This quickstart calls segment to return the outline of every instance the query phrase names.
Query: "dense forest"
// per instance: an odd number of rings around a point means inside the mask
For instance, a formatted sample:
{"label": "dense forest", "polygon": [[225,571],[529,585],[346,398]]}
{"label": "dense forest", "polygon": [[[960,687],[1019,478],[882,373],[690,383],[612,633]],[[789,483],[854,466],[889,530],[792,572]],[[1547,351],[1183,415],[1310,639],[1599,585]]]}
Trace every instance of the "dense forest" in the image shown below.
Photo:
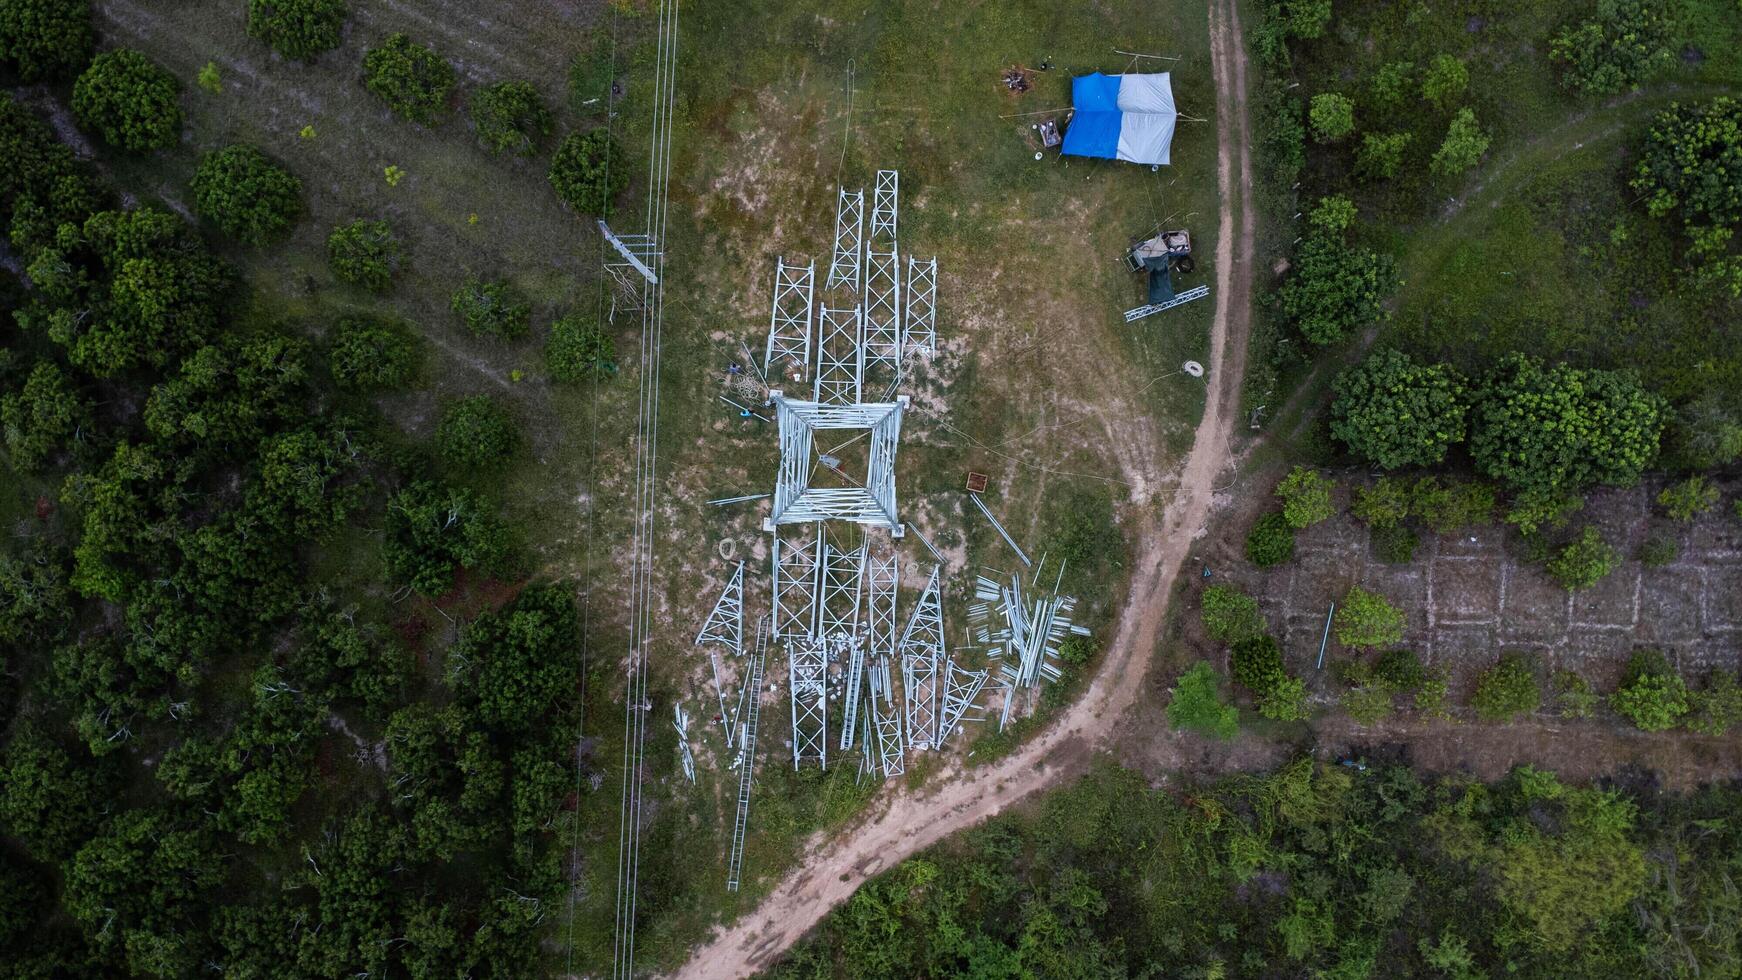
{"label": "dense forest", "polygon": [[1026,812],[1006,815],[901,864],[863,887],[769,974],[778,977],[1444,977],[1523,976],[1528,977],[1737,976],[1742,967],[1742,827],[1736,788],[1710,788],[1688,796],[1661,793],[1648,782],[1577,788],[1544,771],[1522,767],[1493,785],[1465,778],[1425,779],[1403,765],[1336,765],[1301,759],[1267,775],[1245,775],[1157,790],[1136,773],[1108,764]]}

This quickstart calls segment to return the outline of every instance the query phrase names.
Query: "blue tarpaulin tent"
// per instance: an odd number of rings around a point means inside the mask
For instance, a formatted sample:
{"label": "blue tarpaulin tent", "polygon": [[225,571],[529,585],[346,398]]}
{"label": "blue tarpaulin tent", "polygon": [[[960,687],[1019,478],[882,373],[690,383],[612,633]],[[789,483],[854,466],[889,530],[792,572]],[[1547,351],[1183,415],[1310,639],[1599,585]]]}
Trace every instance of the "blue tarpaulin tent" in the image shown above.
{"label": "blue tarpaulin tent", "polygon": [[1150,164],[1168,165],[1177,116],[1169,73],[1109,75],[1097,73],[1072,79],[1074,114],[1063,140],[1063,154]]}

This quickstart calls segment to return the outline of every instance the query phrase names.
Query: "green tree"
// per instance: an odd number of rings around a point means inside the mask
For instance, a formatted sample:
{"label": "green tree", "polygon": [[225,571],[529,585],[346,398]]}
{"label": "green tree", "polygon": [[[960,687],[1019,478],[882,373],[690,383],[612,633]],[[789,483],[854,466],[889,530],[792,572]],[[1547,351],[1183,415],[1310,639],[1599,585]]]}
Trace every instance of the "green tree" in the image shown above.
{"label": "green tree", "polygon": [[523,335],[528,329],[530,306],[515,293],[507,282],[499,281],[485,282],[475,278],[468,278],[451,296],[450,309],[460,317],[469,331],[478,336],[488,335],[511,340]]}
{"label": "green tree", "polygon": [[119,49],[98,55],[75,83],[72,102],[73,113],[83,127],[94,130],[107,144],[130,151],[143,151],[167,148],[179,142],[182,122],[179,104],[179,85],[174,76],[135,50]]}
{"label": "green tree", "polygon": [[1541,704],[1542,697],[1534,658],[1522,653],[1504,653],[1496,665],[1486,670],[1479,676],[1471,704],[1480,719],[1491,721],[1512,721],[1518,717],[1536,711]]}
{"label": "green tree", "polygon": [[7,0],[0,4],[0,61],[15,71],[22,82],[31,83],[72,77],[90,61],[94,38],[89,0]]}
{"label": "green tree", "polygon": [[1620,557],[1613,547],[1609,545],[1595,527],[1587,526],[1581,531],[1580,535],[1567,544],[1547,563],[1547,570],[1554,579],[1571,592],[1589,588],[1611,573],[1620,564]]}
{"label": "green tree", "polygon": [[415,43],[404,33],[395,33],[366,52],[364,63],[365,85],[370,92],[383,100],[393,112],[409,120],[431,126],[446,108],[449,94],[455,82],[454,68],[431,48]]}
{"label": "green tree", "polygon": [[1405,624],[1403,612],[1375,593],[1354,585],[1339,605],[1334,615],[1334,624],[1338,641],[1346,646],[1361,647],[1376,647],[1394,644],[1402,640]]}
{"label": "green tree", "polygon": [[362,703],[372,719],[384,720],[392,708],[401,705],[414,667],[408,654],[374,625],[360,620],[357,607],[306,609],[300,628],[303,641],[288,660],[287,673],[321,697],[330,700],[351,700]]}
{"label": "green tree", "polygon": [[1643,731],[1661,731],[1675,727],[1690,710],[1688,687],[1660,651],[1643,648],[1630,657],[1619,688],[1609,699],[1610,707]]}
{"label": "green tree", "polygon": [[1336,514],[1331,495],[1334,485],[1330,479],[1309,468],[1297,465],[1278,485],[1273,494],[1283,503],[1283,516],[1292,529],[1303,529],[1328,519]]}
{"label": "green tree", "polygon": [[174,819],[157,810],[135,809],[121,812],[101,835],[91,840],[66,864],[64,907],[102,947],[124,954],[130,972],[154,976],[186,976],[197,972],[201,945],[197,910],[203,908],[211,890],[222,880],[219,849],[207,833],[182,828]]}
{"label": "green tree", "polygon": [[334,229],[328,240],[329,266],[336,278],[378,292],[387,290],[399,265],[402,249],[385,221],[360,218]]}
{"label": "green tree", "polygon": [[1378,68],[1374,75],[1372,86],[1372,93],[1376,102],[1385,107],[1395,107],[1401,105],[1415,91],[1414,78],[1416,66],[1413,61],[1387,62]]}
{"label": "green tree", "polygon": [[1265,633],[1266,625],[1256,600],[1244,593],[1237,586],[1217,584],[1206,589],[1201,598],[1200,612],[1206,633],[1213,639],[1223,643],[1234,644]]}
{"label": "green tree", "polygon": [[90,403],[54,361],[45,359],[36,364],[19,390],[0,395],[0,427],[3,431],[7,452],[15,469],[25,472],[39,472],[55,453],[72,449],[83,441],[91,420]]}
{"label": "green tree", "polygon": [[1630,486],[1657,456],[1666,406],[1661,398],[1642,389],[1631,376],[1615,372],[1585,371],[1561,364],[1549,369],[1539,360],[1519,353],[1506,356],[1489,374],[1475,396],[1469,447],[1479,470],[1519,490],[1573,491],[1594,482]]}
{"label": "green tree", "polygon": [[1691,522],[1700,515],[1710,512],[1716,507],[1720,499],[1720,489],[1704,477],[1697,475],[1664,488],[1657,496],[1657,502],[1672,519],[1682,522]]}
{"label": "green tree", "polygon": [[1587,95],[1612,95],[1633,87],[1673,65],[1674,57],[1669,45],[1674,31],[1670,10],[1650,0],[1597,0],[1595,16],[1570,26],[1557,33],[1550,41],[1550,59],[1562,69],[1562,85]]}
{"label": "green tree", "polygon": [[470,115],[480,143],[493,153],[513,152],[522,156],[536,153],[542,140],[552,134],[553,116],[531,83],[520,81],[506,81],[487,86],[477,91],[470,99]]}
{"label": "green tree", "polygon": [[1257,696],[1267,694],[1287,677],[1280,646],[1273,637],[1258,633],[1234,644],[1230,657],[1230,673],[1234,680]]}
{"label": "green tree", "polygon": [[248,35],[264,42],[287,57],[308,62],[320,53],[340,46],[342,28],[348,14],[345,0],[249,0],[247,27]]}
{"label": "green tree", "polygon": [[1256,522],[1247,536],[1245,550],[1248,560],[1260,567],[1271,567],[1292,560],[1295,548],[1295,530],[1281,511],[1275,511],[1265,515]]}
{"label": "green tree", "polygon": [[260,512],[270,524],[287,534],[305,539],[320,540],[327,536],[360,506],[363,487],[352,478],[364,456],[354,434],[337,425],[324,430],[312,427],[293,430],[268,437],[259,445],[259,480],[249,487]]}
{"label": "green tree", "polygon": [[77,759],[32,727],[27,726],[15,733],[0,755],[0,829],[21,841],[34,859],[51,862],[62,859],[78,848],[97,829],[108,788],[99,780],[97,768],[89,758]]}
{"label": "green tree", "polygon": [[384,544],[384,559],[391,577],[428,596],[440,595],[451,586],[455,565],[488,574],[502,570],[509,552],[504,530],[469,490],[441,486],[429,481],[416,481],[394,495],[388,500]]}
{"label": "green tree", "polygon": [[328,354],[329,365],[334,381],[339,387],[366,391],[406,388],[417,375],[421,358],[421,349],[415,337],[399,323],[347,316],[335,325]]}
{"label": "green tree", "polygon": [[498,731],[524,732],[535,724],[547,723],[562,700],[576,689],[576,661],[562,654],[579,644],[578,617],[570,587],[560,584],[540,584],[524,589],[514,601],[497,612],[483,614],[463,629],[459,642],[449,656],[450,683],[476,701],[478,716],[482,723]]}
{"label": "green tree", "polygon": [[1325,92],[1312,97],[1309,112],[1309,119],[1315,140],[1321,143],[1334,143],[1343,139],[1353,131],[1355,126],[1353,101],[1347,97],[1337,93]]}
{"label": "green tree", "polygon": [[1690,692],[1688,697],[1689,711],[1686,721],[1687,729],[1709,736],[1722,736],[1742,723],[1742,686],[1733,672],[1720,670],[1712,673],[1700,690]]}
{"label": "green tree", "polygon": [[59,640],[69,629],[73,618],[72,597],[69,590],[66,552],[37,537],[12,553],[0,554],[0,646],[18,650]]}
{"label": "green tree", "polygon": [[1677,216],[1690,231],[1706,227],[1729,228],[1742,221],[1742,103],[1726,96],[1693,104],[1673,103],[1669,108],[1657,114],[1643,144],[1632,187],[1645,196],[1647,210],[1653,217]]}
{"label": "green tree", "polygon": [[1295,677],[1286,677],[1257,699],[1256,706],[1261,716],[1271,720],[1285,722],[1306,720],[1310,715],[1307,692],[1304,681]]}
{"label": "green tree", "polygon": [[1364,134],[1361,146],[1357,152],[1356,173],[1365,180],[1391,179],[1403,169],[1404,157],[1413,142],[1414,134],[1407,132]]}
{"label": "green tree", "polygon": [[1207,661],[1200,661],[1180,676],[1176,684],[1167,709],[1170,724],[1175,729],[1186,729],[1225,740],[1233,738],[1238,729],[1238,710],[1223,701],[1216,673]]}
{"label": "green tree", "polygon": [[1539,488],[1525,490],[1515,495],[1511,506],[1503,520],[1514,525],[1525,535],[1533,535],[1543,528],[1563,528],[1584,505],[1584,499],[1576,493]]}
{"label": "green tree", "polygon": [[1308,216],[1309,225],[1321,232],[1333,235],[1340,235],[1353,226],[1359,210],[1346,196],[1338,194],[1320,198]]}
{"label": "green tree", "polygon": [[615,344],[611,336],[602,329],[595,319],[577,311],[554,321],[544,352],[547,369],[554,379],[564,382],[599,380],[614,375],[617,371]]}
{"label": "green tree", "polygon": [[444,459],[460,467],[477,468],[499,464],[512,455],[519,442],[515,420],[508,410],[486,395],[477,395],[458,400],[447,407],[437,427],[436,438],[438,449]]}
{"label": "green tree", "polygon": [[1468,85],[1469,77],[1468,69],[1462,60],[1452,55],[1443,53],[1435,56],[1424,73],[1421,86],[1422,98],[1443,110],[1447,109],[1464,95]]}
{"label": "green tree", "polygon": [[1368,356],[1362,363],[1339,374],[1334,384],[1331,433],[1361,457],[1385,469],[1439,464],[1450,447],[1465,438],[1467,405],[1466,391],[1460,377],[1446,365],[1422,365],[1396,350],[1384,348]]}
{"label": "green tree", "polygon": [[608,218],[615,198],[629,185],[629,168],[616,141],[605,129],[597,128],[584,133],[570,133],[558,146],[549,170],[549,179],[559,198],[572,209],[580,214]]}
{"label": "green tree", "polygon": [[1355,489],[1350,512],[1370,527],[1380,531],[1400,527],[1410,515],[1412,498],[1409,486],[1404,480],[1390,477],[1383,477],[1370,486],[1360,486]]}
{"label": "green tree", "polygon": [[245,244],[262,245],[288,230],[302,214],[301,181],[253,146],[237,144],[207,154],[201,159],[192,182],[196,210],[229,236]]}
{"label": "green tree", "polygon": [[1383,318],[1382,300],[1392,291],[1395,278],[1391,261],[1370,250],[1351,247],[1338,236],[1310,231],[1298,252],[1293,271],[1278,291],[1278,299],[1285,315],[1313,345],[1326,346],[1336,343],[1353,331]]}
{"label": "green tree", "polygon": [[1445,138],[1431,160],[1430,170],[1435,176],[1452,177],[1467,171],[1479,161],[1491,143],[1491,136],[1480,128],[1473,109],[1463,108],[1455,115],[1450,124]]}
{"label": "green tree", "polygon": [[213,456],[255,445],[274,424],[302,415],[301,399],[308,377],[308,347],[303,341],[274,333],[251,334],[231,333],[185,357],[174,373],[152,388],[143,412],[146,429],[165,447],[185,448],[190,453]]}

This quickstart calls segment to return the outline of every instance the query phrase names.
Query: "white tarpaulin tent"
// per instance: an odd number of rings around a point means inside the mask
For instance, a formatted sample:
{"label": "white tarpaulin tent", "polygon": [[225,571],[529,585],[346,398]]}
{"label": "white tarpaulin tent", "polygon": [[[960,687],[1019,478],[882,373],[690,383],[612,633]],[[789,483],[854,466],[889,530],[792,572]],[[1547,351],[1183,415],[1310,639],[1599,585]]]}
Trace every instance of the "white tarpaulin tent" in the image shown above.
{"label": "white tarpaulin tent", "polygon": [[1167,166],[1178,115],[1172,95],[1170,73],[1107,75],[1098,73],[1073,78],[1073,115],[1061,149],[1065,154]]}

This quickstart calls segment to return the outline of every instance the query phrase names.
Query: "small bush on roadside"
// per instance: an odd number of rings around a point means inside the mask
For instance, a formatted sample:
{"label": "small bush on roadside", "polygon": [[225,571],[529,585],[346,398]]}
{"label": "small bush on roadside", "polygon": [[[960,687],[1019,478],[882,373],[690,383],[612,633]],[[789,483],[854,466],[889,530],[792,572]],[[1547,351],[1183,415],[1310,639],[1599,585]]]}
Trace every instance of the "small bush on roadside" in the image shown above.
{"label": "small bush on roadside", "polygon": [[1672,519],[1683,522],[1691,522],[1701,515],[1709,512],[1717,506],[1721,495],[1718,487],[1702,476],[1695,476],[1665,488],[1657,497],[1657,502]]}
{"label": "small bush on roadside", "polygon": [[1338,606],[1334,615],[1334,625],[1338,642],[1350,647],[1374,647],[1394,644],[1402,639],[1405,623],[1404,613],[1379,595],[1355,585]]}
{"label": "small bush on roadside", "polygon": [[1256,600],[1235,586],[1217,584],[1205,590],[1201,599],[1200,612],[1206,632],[1211,638],[1223,643],[1236,644],[1264,633],[1266,625]]}
{"label": "small bush on roadside", "polygon": [[1685,724],[1690,731],[1711,736],[1723,736],[1742,722],[1742,687],[1733,671],[1716,671],[1709,676],[1701,689],[1690,694],[1689,699],[1690,711]]}
{"label": "small bush on roadside", "polygon": [[1476,165],[1491,144],[1491,136],[1482,130],[1472,109],[1464,108],[1453,118],[1444,140],[1430,162],[1430,170],[1435,176],[1448,177],[1459,175]]}
{"label": "small bush on roadside", "polygon": [[300,216],[303,209],[300,180],[253,146],[238,144],[206,154],[199,164],[192,182],[196,210],[229,236],[245,244],[261,246],[289,229]]}
{"label": "small bush on roadside", "polygon": [[329,355],[330,370],[338,387],[358,390],[398,389],[408,386],[416,376],[420,352],[415,338],[402,326],[364,318],[341,319],[335,327]]}
{"label": "small bush on roadside", "polygon": [[1295,548],[1295,531],[1281,512],[1272,512],[1259,519],[1248,534],[1245,545],[1247,559],[1260,567],[1271,567],[1292,560]]}
{"label": "small bush on roadside", "polygon": [[79,77],[73,88],[72,109],[81,126],[95,131],[106,144],[122,149],[136,152],[167,148],[179,143],[183,120],[179,104],[179,84],[172,74],[142,54],[130,49],[120,49],[99,54]]}
{"label": "small bush on roadside", "polygon": [[1598,699],[1588,680],[1576,672],[1569,670],[1558,670],[1554,675],[1556,702],[1561,717],[1569,719],[1589,719],[1594,712]]}
{"label": "small bush on roadside", "polygon": [[564,138],[553,157],[548,177],[559,198],[573,210],[583,215],[609,218],[614,199],[629,185],[629,168],[615,139],[604,128],[596,128],[584,134],[573,133]]}
{"label": "small bush on roadside", "polygon": [[573,312],[553,322],[544,353],[547,370],[555,380],[566,382],[605,379],[617,372],[614,341],[592,317],[578,312]]}
{"label": "small bush on roadside", "polygon": [[1355,722],[1362,725],[1373,725],[1391,716],[1393,709],[1393,696],[1391,691],[1382,685],[1367,685],[1353,688],[1343,693],[1339,701],[1339,706]]}
{"label": "small bush on roadside", "polygon": [[1511,507],[1504,516],[1505,521],[1515,526],[1525,535],[1534,535],[1544,528],[1558,529],[1566,526],[1573,515],[1584,507],[1584,499],[1576,493],[1536,488],[1523,491],[1515,496]]}
{"label": "small bush on roadside", "polygon": [[1238,710],[1223,700],[1215,672],[1207,661],[1200,661],[1180,676],[1176,684],[1167,709],[1170,724],[1175,730],[1185,729],[1225,740],[1232,739],[1238,732]]}
{"label": "small bush on roadside", "polygon": [[1675,727],[1689,711],[1689,698],[1687,686],[1659,650],[1645,649],[1634,652],[1629,661],[1619,688],[1609,699],[1610,707],[1643,731],[1660,731]]}
{"label": "small bush on roadside", "polygon": [[1354,102],[1347,97],[1336,93],[1320,93],[1312,98],[1309,111],[1309,119],[1315,140],[1321,143],[1334,143],[1348,136],[1354,129]]}
{"label": "small bush on roadside", "polygon": [[385,291],[389,286],[400,261],[401,249],[386,221],[358,219],[334,229],[328,240],[329,267],[338,279],[375,291]]}
{"label": "small bush on roadside", "polygon": [[1479,718],[1491,721],[1511,721],[1540,708],[1542,693],[1537,679],[1535,659],[1526,654],[1506,653],[1500,657],[1498,663],[1481,674],[1471,703]]}
{"label": "small bush on roadside", "polygon": [[1646,567],[1661,568],[1674,562],[1679,556],[1679,546],[1674,538],[1663,535],[1653,535],[1641,544],[1637,557]]}
{"label": "small bush on roadside", "polygon": [[1589,588],[1608,575],[1619,565],[1619,556],[1595,527],[1588,526],[1547,563],[1547,572],[1569,592]]}
{"label": "small bush on roadside", "polygon": [[1283,504],[1283,517],[1293,529],[1303,529],[1328,519],[1335,514],[1331,496],[1334,483],[1318,472],[1303,466],[1296,466],[1276,488],[1275,495]]}
{"label": "small bush on roadside", "polygon": [[471,96],[469,110],[480,143],[493,153],[513,152],[520,155],[530,155],[537,152],[540,141],[549,136],[553,128],[553,116],[534,87],[525,81],[507,81],[485,87]]}
{"label": "small bush on roadside", "polygon": [[492,336],[504,339],[515,339],[523,335],[529,327],[530,305],[520,298],[505,281],[486,282],[470,277],[451,296],[450,309],[460,317],[468,331],[477,336]]}
{"label": "small bush on roadside", "polygon": [[364,60],[365,86],[369,92],[382,99],[395,114],[412,121],[431,126],[445,110],[449,94],[455,82],[454,68],[430,47],[417,44],[403,33],[394,33],[378,46],[368,50]]}
{"label": "small bush on roadside", "polygon": [[249,0],[247,27],[248,35],[264,42],[284,56],[305,61],[310,60],[320,53],[338,47],[341,40],[341,32],[348,12],[345,0]]}
{"label": "small bush on roadside", "polygon": [[437,426],[436,443],[441,456],[452,464],[468,468],[478,468],[502,462],[512,456],[519,442],[515,421],[506,409],[487,396],[479,395],[461,399],[448,407]]}

